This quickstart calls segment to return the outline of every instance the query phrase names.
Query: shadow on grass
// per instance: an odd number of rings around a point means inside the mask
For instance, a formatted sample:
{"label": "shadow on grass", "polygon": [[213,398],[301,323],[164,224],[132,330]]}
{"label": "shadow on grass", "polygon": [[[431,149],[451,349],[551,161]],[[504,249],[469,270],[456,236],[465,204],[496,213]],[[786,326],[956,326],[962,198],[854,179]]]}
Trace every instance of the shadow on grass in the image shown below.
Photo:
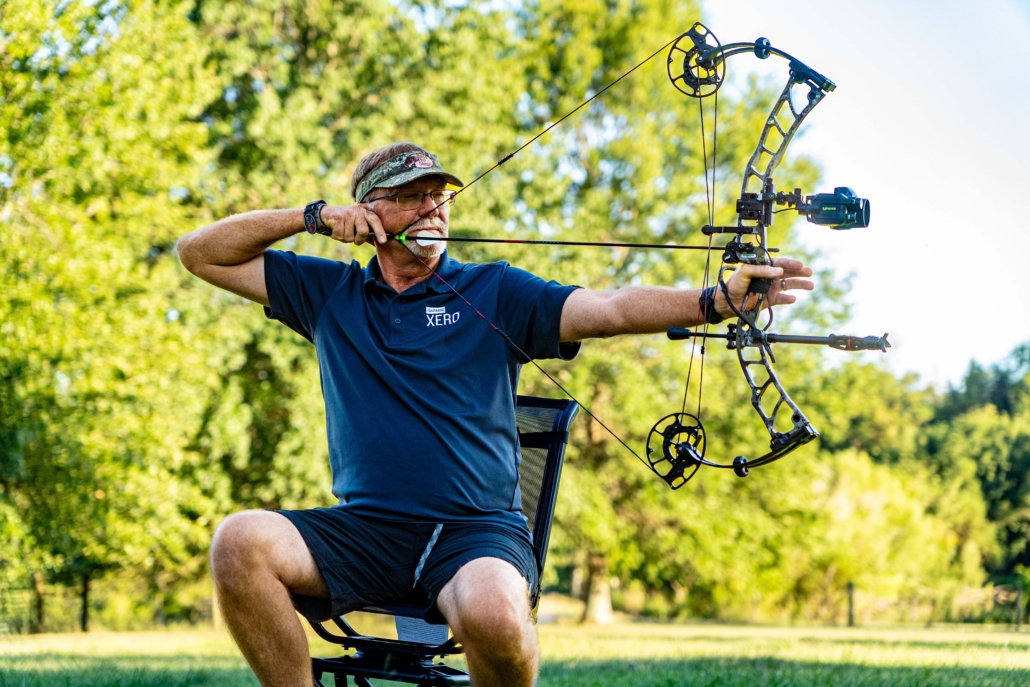
{"label": "shadow on grass", "polygon": [[[892,667],[837,663],[796,662],[774,659],[697,658],[676,660],[624,661],[546,661],[541,668],[539,687],[814,687],[832,686],[863,687],[1020,687],[1030,684],[1030,671],[961,667]],[[0,687],[256,687],[258,683],[248,668],[236,659],[213,657],[194,658],[161,656],[91,657],[41,654],[33,656],[0,656]]]}
{"label": "shadow on grass", "polygon": [[[821,637],[804,635],[795,637],[782,638],[768,637],[768,641],[788,641],[792,643],[803,644],[853,646],[870,646],[888,648],[923,648],[943,650],[957,649],[962,650],[980,649],[985,650],[1023,652],[1030,650],[1030,636],[1025,635],[1012,635],[1008,641],[985,641],[958,639],[954,638],[898,639],[860,638],[848,636],[835,636]],[[739,636],[701,635],[687,636],[656,633],[654,635],[639,633],[633,635],[634,640],[647,642],[651,644],[668,644],[680,646],[691,644],[739,644],[744,640]],[[609,634],[596,633],[596,637],[610,640],[623,638],[616,629]]]}
{"label": "shadow on grass", "polygon": [[1029,648],[1026,636],[1022,636],[1007,642],[966,641],[952,638],[937,640],[880,639],[800,637],[795,640],[799,643],[868,646],[872,646],[888,648],[928,648],[940,650],[954,649],[959,650],[967,650],[979,649],[993,651],[1003,651],[1026,652]]}
{"label": "shadow on grass", "polygon": [[967,667],[910,667],[876,666],[842,663],[797,662],[775,659],[735,659],[719,657],[676,660],[619,661],[548,661],[541,666],[539,687],[613,687],[625,685],[635,687],[821,687],[825,686],[868,687],[1024,687],[1030,683],[1030,671]]}
{"label": "shadow on grass", "polygon": [[43,653],[29,656],[0,656],[0,687],[258,687],[257,680],[241,659],[226,657],[151,656],[143,655],[93,657]]}

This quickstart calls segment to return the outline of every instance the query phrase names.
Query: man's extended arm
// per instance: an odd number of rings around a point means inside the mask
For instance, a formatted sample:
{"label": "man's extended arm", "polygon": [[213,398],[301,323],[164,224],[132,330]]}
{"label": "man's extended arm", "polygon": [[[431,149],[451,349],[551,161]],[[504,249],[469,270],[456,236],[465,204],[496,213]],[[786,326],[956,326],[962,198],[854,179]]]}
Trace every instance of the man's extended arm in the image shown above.
{"label": "man's extended arm", "polygon": [[[671,326],[691,327],[701,323],[698,301],[702,293],[701,289],[678,289],[662,287],[626,287],[611,291],[595,291],[580,289],[570,294],[563,307],[561,319],[561,342],[629,334],[647,334],[663,332]],[[792,304],[797,298],[783,292],[788,289],[813,290],[814,284],[803,277],[810,277],[813,272],[799,261],[785,258],[776,258],[771,266],[741,265],[726,284],[735,307],[740,307],[751,279],[761,277],[774,279],[766,300],[767,305]],[[715,303],[717,312],[725,318],[730,318],[733,314],[720,290],[716,288]],[[781,280],[785,280],[785,288],[781,288]]]}

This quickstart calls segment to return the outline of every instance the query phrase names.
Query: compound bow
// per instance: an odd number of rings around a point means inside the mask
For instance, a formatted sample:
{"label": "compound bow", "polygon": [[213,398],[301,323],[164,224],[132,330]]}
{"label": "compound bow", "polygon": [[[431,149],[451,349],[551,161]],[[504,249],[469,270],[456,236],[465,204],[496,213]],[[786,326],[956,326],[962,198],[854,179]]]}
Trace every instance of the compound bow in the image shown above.
{"label": "compound bow", "polygon": [[[755,459],[738,456],[727,464],[705,459],[706,435],[699,416],[684,411],[665,416],[655,424],[648,435],[646,460],[580,403],[586,413],[675,490],[687,483],[701,466],[732,469],[743,478],[751,468],[767,465],[820,436],[818,432],[787,393],[772,367],[776,360],[770,346],[775,343],[819,344],[846,351],[885,350],[890,346],[886,336],[857,337],[832,334],[826,337],[778,334],[768,331],[773,313],[763,327],[757,322],[772,283],[770,279],[750,279],[749,289],[739,310],[730,302],[725,276],[739,264],[764,265],[772,264],[766,233],[773,223],[774,205],[783,205],[805,216],[808,221],[838,229],[868,226],[870,211],[868,200],[858,198],[850,188],[838,187],[833,193],[804,196],[798,187],[792,193],[775,192],[772,175],[802,121],[836,84],[761,37],[752,43],[734,43],[722,46],[713,34],[699,22],[690,29],[603,88],[486,170],[458,192],[463,192],[671,45],[668,61],[668,76],[677,90],[699,100],[717,93],[725,78],[725,60],[734,54],[751,53],[763,60],[774,54],[789,61],[789,80],[770,111],[756,147],[745,168],[740,197],[737,203],[738,223],[734,226],[703,226],[702,233],[709,237],[708,251],[714,234],[732,234],[734,238],[725,244],[716,283],[738,319],[723,334],[672,327],[667,333],[672,340],[717,338],[726,340],[728,349],[735,351],[751,392],[751,403],[762,419],[770,438],[770,451]],[[572,399],[576,398],[524,352],[505,333],[417,255],[430,272],[479,315],[526,361],[530,362]],[[799,109],[790,95],[796,87],[808,87],[805,105]],[[786,431],[777,430],[777,421],[784,408],[789,410],[792,427]],[[395,235],[411,251],[404,234],[410,226]],[[524,243],[564,243],[556,240]],[[698,246],[667,246],[694,249]],[[766,395],[775,398],[768,406]],[[610,245],[600,242],[581,245]],[[706,266],[704,286],[709,278]]]}
{"label": "compound bow", "polygon": [[[737,318],[724,334],[673,327],[667,332],[670,339],[724,338],[730,351],[734,349],[751,392],[751,402],[770,435],[770,451],[752,460],[740,455],[727,464],[705,459],[706,433],[698,415],[682,412],[670,414],[658,421],[648,435],[647,458],[649,466],[675,490],[687,482],[701,466],[733,469],[738,476],[746,476],[752,468],[772,463],[820,435],[786,391],[772,367],[775,360],[771,347],[774,343],[819,344],[846,351],[885,350],[890,346],[886,336],[856,337],[832,334],[827,337],[785,335],[768,332],[773,313],[763,327],[757,322],[771,284],[771,279],[752,279],[740,310],[730,302],[724,275],[739,264],[772,265],[766,231],[773,223],[773,205],[787,205],[812,222],[840,229],[869,226],[870,210],[869,201],[857,197],[851,189],[838,186],[833,193],[805,197],[798,187],[792,193],[776,192],[772,175],[803,120],[836,84],[790,55],[771,46],[767,39],[722,46],[713,34],[699,22],[673,42],[668,59],[668,74],[673,85],[685,95],[701,99],[715,94],[725,80],[725,60],[732,55],[752,53],[761,60],[775,54],[789,61],[789,79],[770,110],[756,147],[745,168],[740,195],[736,206],[738,221],[737,226],[703,226],[702,233],[709,237],[722,233],[735,235],[725,246],[716,282]],[[785,431],[777,430],[777,421],[783,411],[789,412],[791,427]],[[795,88],[808,88],[800,110],[792,97]],[[753,237],[754,242],[745,242],[744,236]]]}

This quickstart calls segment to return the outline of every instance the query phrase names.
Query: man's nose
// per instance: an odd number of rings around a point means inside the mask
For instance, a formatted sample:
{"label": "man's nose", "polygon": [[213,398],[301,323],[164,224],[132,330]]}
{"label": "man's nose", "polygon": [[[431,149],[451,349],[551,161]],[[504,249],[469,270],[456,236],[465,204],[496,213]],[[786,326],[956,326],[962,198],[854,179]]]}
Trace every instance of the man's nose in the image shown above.
{"label": "man's nose", "polygon": [[422,200],[418,211],[420,218],[428,218],[440,214],[442,206],[438,206],[433,200],[431,194],[427,193],[422,195]]}

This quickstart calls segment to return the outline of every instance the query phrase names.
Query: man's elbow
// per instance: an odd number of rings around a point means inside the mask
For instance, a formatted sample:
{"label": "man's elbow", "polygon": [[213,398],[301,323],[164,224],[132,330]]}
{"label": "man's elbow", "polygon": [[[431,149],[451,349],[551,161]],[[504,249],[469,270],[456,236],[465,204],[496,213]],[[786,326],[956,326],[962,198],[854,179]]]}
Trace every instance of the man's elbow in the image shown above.
{"label": "man's elbow", "polygon": [[192,245],[194,238],[193,232],[180,238],[176,244],[176,248],[179,259],[183,266],[191,273],[196,274],[197,259]]}

